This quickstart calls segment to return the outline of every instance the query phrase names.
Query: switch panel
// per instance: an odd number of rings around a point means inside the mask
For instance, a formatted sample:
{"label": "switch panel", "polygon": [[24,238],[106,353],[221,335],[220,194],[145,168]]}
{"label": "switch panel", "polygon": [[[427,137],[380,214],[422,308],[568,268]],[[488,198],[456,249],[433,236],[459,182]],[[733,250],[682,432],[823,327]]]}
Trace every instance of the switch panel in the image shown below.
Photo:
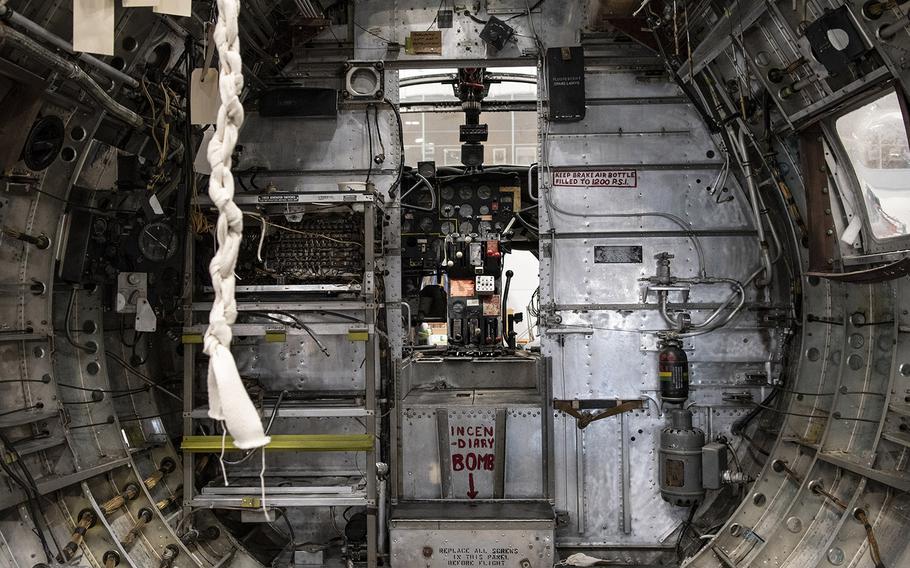
{"label": "switch panel", "polygon": [[477,295],[494,294],[495,292],[495,277],[491,275],[479,275],[475,277],[475,290]]}

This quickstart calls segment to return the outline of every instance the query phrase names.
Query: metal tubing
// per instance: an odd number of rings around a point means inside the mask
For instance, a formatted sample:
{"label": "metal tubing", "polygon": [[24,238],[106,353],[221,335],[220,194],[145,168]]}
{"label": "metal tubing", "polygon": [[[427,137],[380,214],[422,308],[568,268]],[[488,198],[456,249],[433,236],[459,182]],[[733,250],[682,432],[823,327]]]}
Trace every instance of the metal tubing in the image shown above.
{"label": "metal tubing", "polygon": [[910,25],[907,14],[893,23],[882,26],[878,31],[877,34],[882,40],[888,41],[894,38],[898,33],[909,25]]}
{"label": "metal tubing", "polygon": [[772,280],[772,265],[765,233],[757,189],[752,168],[748,156],[748,148],[744,129],[740,129],[737,138],[742,169],[749,195],[755,226],[759,236],[761,261],[765,271],[764,275],[756,284],[760,286],[767,286]]}
{"label": "metal tubing", "polygon": [[144,128],[144,121],[139,115],[117,102],[83,70],[77,64],[67,60],[52,52],[34,40],[8,26],[0,26],[0,38],[9,42],[62,75],[62,78],[73,80],[82,87],[85,92],[101,105],[112,115],[135,128]]}
{"label": "metal tubing", "polygon": [[52,33],[40,25],[16,12],[8,6],[0,5],[0,18],[23,29],[32,35],[51,44],[56,47],[76,56],[78,60],[97,69],[110,78],[123,83],[133,88],[138,88],[139,84],[135,79],[87,53],[78,53],[74,52],[72,44]]}

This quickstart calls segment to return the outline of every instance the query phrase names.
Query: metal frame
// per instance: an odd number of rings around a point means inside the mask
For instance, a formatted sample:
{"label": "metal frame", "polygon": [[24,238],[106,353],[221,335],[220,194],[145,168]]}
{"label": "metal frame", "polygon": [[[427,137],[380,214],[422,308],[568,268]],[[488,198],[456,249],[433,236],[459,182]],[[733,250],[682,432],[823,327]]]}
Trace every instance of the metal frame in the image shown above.
{"label": "metal frame", "polygon": [[[336,324],[312,323],[312,331],[316,333],[343,335],[356,331],[367,331],[363,397],[354,400],[362,404],[302,408],[284,407],[276,414],[280,418],[330,418],[355,417],[365,425],[365,437],[374,441],[369,450],[353,450],[365,453],[367,465],[364,470],[365,486],[361,491],[351,486],[346,494],[335,490],[325,494],[314,494],[311,488],[291,486],[279,488],[267,488],[269,506],[281,507],[367,506],[367,567],[377,567],[378,536],[377,517],[378,492],[376,467],[372,467],[378,454],[377,419],[377,388],[378,338],[375,327],[379,307],[373,273],[376,268],[375,245],[376,216],[380,202],[372,193],[351,191],[314,194],[286,194],[294,199],[277,203],[356,203],[361,206],[364,219],[364,270],[363,283],[355,287],[344,287],[344,292],[356,291],[361,299],[334,301],[320,293],[337,291],[336,287],[316,285],[298,286],[256,286],[256,292],[309,293],[305,295],[296,294],[286,302],[238,301],[238,311],[276,308],[299,311],[339,310],[364,312],[364,324]],[[195,492],[194,473],[195,450],[185,447],[183,451],[184,467],[184,507],[186,515],[196,508],[238,507],[254,509],[259,507],[260,488],[257,482],[248,486],[231,486],[229,493]],[[183,414],[184,436],[193,435],[196,421],[209,419],[205,408],[194,408],[193,401],[195,386],[195,360],[199,342],[192,341],[184,344],[184,403]],[[207,310],[209,302],[192,302],[193,286],[194,240],[190,234],[186,247],[186,295],[183,301],[185,311],[184,336],[195,336],[204,332],[205,325],[194,321],[194,312]],[[305,332],[284,326],[268,324],[247,324],[234,326],[239,335],[260,336],[276,332],[289,335]],[[241,206],[264,205],[256,195],[238,199]],[[263,417],[271,415],[273,408],[262,408]]]}

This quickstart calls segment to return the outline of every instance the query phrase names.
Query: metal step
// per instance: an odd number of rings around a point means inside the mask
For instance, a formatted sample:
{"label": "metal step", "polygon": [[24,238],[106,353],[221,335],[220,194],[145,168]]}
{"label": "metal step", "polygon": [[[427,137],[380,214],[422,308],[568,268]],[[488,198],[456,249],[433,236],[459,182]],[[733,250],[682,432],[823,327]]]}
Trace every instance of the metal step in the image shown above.
{"label": "metal step", "polygon": [[[361,417],[372,416],[376,413],[361,406],[354,406],[340,405],[334,406],[321,404],[316,406],[294,406],[284,405],[279,407],[277,417],[282,418],[332,417]],[[190,412],[189,417],[196,419],[211,419],[208,415],[208,407],[199,407]],[[260,414],[263,418],[270,417],[273,411],[274,406],[265,406],[260,410]]]}
{"label": "metal step", "polygon": [[[264,491],[267,505],[275,507],[304,507],[365,505],[372,504],[366,493],[365,479],[357,477],[283,477],[267,479]],[[192,501],[193,506],[212,507],[247,507],[254,509],[261,507],[261,499],[263,491],[258,478],[243,477],[231,479],[228,486],[212,485],[206,486]],[[281,486],[273,485],[279,481]]]}
{"label": "metal step", "polygon": [[[367,434],[341,435],[318,434],[300,435],[279,435],[271,435],[271,441],[265,448],[271,451],[319,451],[323,452],[338,451],[372,451],[374,447],[374,436]],[[229,451],[242,451],[233,445],[233,437],[227,436],[223,440],[222,436],[184,436],[181,448],[184,452],[195,453],[204,453],[221,452],[223,442]]]}

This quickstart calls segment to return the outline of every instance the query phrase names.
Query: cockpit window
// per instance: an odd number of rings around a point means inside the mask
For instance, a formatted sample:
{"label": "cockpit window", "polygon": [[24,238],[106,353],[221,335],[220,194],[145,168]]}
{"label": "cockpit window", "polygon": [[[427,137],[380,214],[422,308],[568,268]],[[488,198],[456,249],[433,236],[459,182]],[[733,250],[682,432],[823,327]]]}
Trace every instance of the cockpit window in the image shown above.
{"label": "cockpit window", "polygon": [[874,236],[879,239],[893,238],[910,234],[910,148],[908,144],[907,125],[896,92],[892,91],[838,118],[836,122],[836,130],[849,158],[861,188],[865,206]]}
{"label": "cockpit window", "polygon": [[[401,105],[407,164],[415,164],[420,161],[431,160],[443,166],[461,166],[461,141],[459,137],[459,127],[465,121],[460,104],[455,96],[451,80],[457,73],[456,69],[404,69],[399,72]],[[491,87],[485,101],[522,101],[532,110],[502,110],[484,113],[481,120],[489,125],[489,139],[484,145],[484,164],[489,165],[527,165],[536,161],[537,150],[536,67],[513,67],[509,68],[487,68],[489,72],[499,77]]]}

